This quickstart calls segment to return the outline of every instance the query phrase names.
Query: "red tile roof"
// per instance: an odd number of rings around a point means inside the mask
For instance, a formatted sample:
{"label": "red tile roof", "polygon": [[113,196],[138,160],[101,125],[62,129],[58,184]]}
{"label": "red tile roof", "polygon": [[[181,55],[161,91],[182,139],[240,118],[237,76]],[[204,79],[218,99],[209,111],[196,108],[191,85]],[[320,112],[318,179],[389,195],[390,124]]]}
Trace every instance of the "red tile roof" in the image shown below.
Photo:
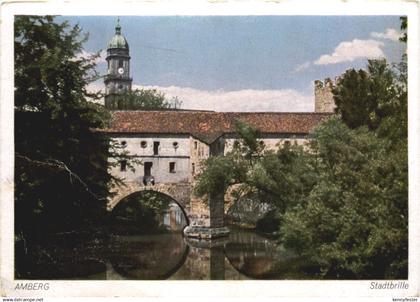
{"label": "red tile roof", "polygon": [[266,134],[308,134],[322,121],[333,115],[329,113],[290,113],[268,112],[223,112],[201,111],[114,111],[110,127],[104,130],[107,133],[124,134],[128,133],[169,134],[190,134],[207,143],[211,143],[221,135],[225,133],[235,133],[235,120],[242,121]]}

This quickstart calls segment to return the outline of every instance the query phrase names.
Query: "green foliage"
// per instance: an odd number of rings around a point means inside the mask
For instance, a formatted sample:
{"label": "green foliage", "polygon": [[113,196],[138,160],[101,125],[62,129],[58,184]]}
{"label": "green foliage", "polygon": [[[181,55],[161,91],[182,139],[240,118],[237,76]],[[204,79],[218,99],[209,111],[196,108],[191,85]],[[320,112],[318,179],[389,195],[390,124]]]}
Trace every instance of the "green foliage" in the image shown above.
{"label": "green foliage", "polygon": [[402,16],[404,17],[400,17],[401,24],[400,29],[404,31],[403,36],[398,39],[402,42],[406,43],[407,41],[407,31],[406,33],[408,23],[407,16]]}
{"label": "green foliage", "polygon": [[330,120],[316,130],[314,152],[318,158],[317,172],[318,180],[307,197],[305,202],[289,209],[284,216],[281,230],[285,244],[308,256],[322,267],[323,275],[328,277],[369,278],[404,278],[407,272],[407,240],[408,199],[407,148],[403,144],[399,150],[389,150],[387,139],[381,138],[366,128],[351,130],[338,120]]}
{"label": "green foliage", "polygon": [[311,142],[306,146],[287,145],[279,146],[277,152],[267,150],[258,143],[258,132],[238,122],[238,133],[241,138],[225,157],[210,158],[198,180],[196,191],[202,194],[224,192],[232,184],[240,184],[237,196],[242,192],[253,192],[256,199],[274,205],[277,213],[273,216],[279,219],[280,240],[287,247],[295,250],[320,268],[320,278],[406,278],[408,259],[408,186],[407,137],[407,84],[406,61],[401,62],[397,67],[392,67],[383,60],[369,61],[368,71],[351,70],[345,73],[334,91],[340,117],[333,118],[321,124],[315,131]]}
{"label": "green foliage", "polygon": [[239,120],[237,120],[235,125],[237,134],[240,138],[239,142],[238,140],[239,145],[235,146],[237,147],[233,152],[238,152],[242,154],[246,159],[250,160],[255,157],[260,155],[264,149],[264,145],[257,140],[261,135],[260,131],[254,129],[245,123]]}
{"label": "green foliage", "polygon": [[236,140],[232,150],[225,155],[213,156],[210,157],[203,163],[205,167],[199,177],[194,189],[194,193],[199,196],[203,196],[207,194],[219,194],[226,191],[229,186],[236,184],[244,183],[246,181],[248,172],[251,168],[259,159],[264,149],[264,146],[258,142],[257,137],[259,136],[259,132],[253,129],[246,124],[240,121],[236,121],[236,130],[240,138],[239,140]]}
{"label": "green foliage", "polygon": [[302,202],[316,181],[317,176],[313,169],[314,164],[312,155],[305,152],[302,146],[294,145],[285,145],[278,149],[277,153],[266,151],[263,156],[259,158],[258,163],[254,165],[254,168],[247,173],[246,185],[250,186],[257,190],[260,200],[267,202],[274,205],[279,213],[284,213],[289,206]]}
{"label": "green foliage", "polygon": [[333,89],[334,99],[337,107],[336,111],[341,114],[343,121],[351,128],[355,128],[366,125],[371,129],[377,129],[383,120],[392,115],[398,103],[399,94],[396,72],[384,59],[382,60],[368,60],[367,71],[361,69],[357,71],[353,69],[348,70],[342,75],[337,84]]}
{"label": "green foliage", "polygon": [[205,162],[205,169],[199,177],[196,185],[194,188],[194,193],[199,196],[203,196],[207,194],[218,194],[221,192],[225,192],[230,185],[241,182],[247,170],[247,164],[240,159],[237,158],[235,154],[229,154],[226,156],[213,156],[208,158]]}
{"label": "green foliage", "polygon": [[106,126],[111,115],[101,106],[89,101],[100,98],[98,94],[91,94],[86,91],[86,85],[96,78],[94,58],[76,58],[86,37],[80,38],[81,31],[78,26],[70,27],[66,22],[57,24],[52,16],[16,16],[15,21],[15,149],[15,233],[32,234],[47,230],[54,232],[82,227],[96,222],[104,217],[108,192],[108,184],[111,178],[107,170],[107,160],[110,155],[109,140],[100,133],[92,130]]}
{"label": "green foliage", "polygon": [[114,110],[160,110],[175,109],[179,109],[182,103],[175,97],[167,99],[164,93],[160,92],[155,89],[136,89],[136,90],[128,92],[122,95],[117,96],[111,101],[106,105],[110,108]]}
{"label": "green foliage", "polygon": [[158,217],[163,214],[165,210],[169,209],[169,205],[172,199],[162,194],[151,191],[146,191],[131,195],[118,204],[112,212],[111,222],[112,231],[116,233],[132,234],[156,232],[160,232],[164,230],[160,226]]}

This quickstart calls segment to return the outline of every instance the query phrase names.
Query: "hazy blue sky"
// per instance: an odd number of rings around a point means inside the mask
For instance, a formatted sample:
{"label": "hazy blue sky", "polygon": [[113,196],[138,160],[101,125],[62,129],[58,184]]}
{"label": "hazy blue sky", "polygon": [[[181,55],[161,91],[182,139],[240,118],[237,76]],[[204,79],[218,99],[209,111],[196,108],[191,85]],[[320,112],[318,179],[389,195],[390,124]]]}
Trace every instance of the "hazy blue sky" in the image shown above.
{"label": "hazy blue sky", "polygon": [[[141,86],[156,86],[170,96],[177,95],[184,103],[184,107],[221,110],[296,111],[313,111],[313,91],[312,84],[314,80],[338,76],[350,67],[361,68],[365,66],[368,58],[386,57],[390,62],[398,62],[406,46],[398,41],[400,22],[399,16],[225,16],[185,17],[181,16],[149,17],[120,16],[122,31],[129,43],[131,59],[131,74],[133,78],[133,84]],[[92,16],[86,17],[64,16],[59,18],[69,20],[72,24],[79,23],[85,32],[89,32],[89,38],[84,47],[86,52],[105,50],[108,42],[114,34],[117,17],[105,16]],[[103,59],[99,61],[98,70],[104,74],[107,68]],[[95,87],[99,88],[103,85],[96,82]]]}

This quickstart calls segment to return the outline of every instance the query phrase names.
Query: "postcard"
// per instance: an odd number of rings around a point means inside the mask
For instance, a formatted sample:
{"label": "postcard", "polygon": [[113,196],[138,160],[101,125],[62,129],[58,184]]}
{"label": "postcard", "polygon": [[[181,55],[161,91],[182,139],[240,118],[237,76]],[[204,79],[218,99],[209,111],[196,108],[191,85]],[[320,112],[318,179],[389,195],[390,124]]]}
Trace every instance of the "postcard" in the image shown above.
{"label": "postcard", "polygon": [[395,301],[417,301],[419,294],[419,147],[419,4],[414,1],[301,1],[234,1],[218,2],[196,1],[83,2],[75,1],[3,1],[1,13],[1,241],[1,292],[4,299],[44,299],[64,297],[157,297],[168,299],[175,297],[239,298],[370,297]]}

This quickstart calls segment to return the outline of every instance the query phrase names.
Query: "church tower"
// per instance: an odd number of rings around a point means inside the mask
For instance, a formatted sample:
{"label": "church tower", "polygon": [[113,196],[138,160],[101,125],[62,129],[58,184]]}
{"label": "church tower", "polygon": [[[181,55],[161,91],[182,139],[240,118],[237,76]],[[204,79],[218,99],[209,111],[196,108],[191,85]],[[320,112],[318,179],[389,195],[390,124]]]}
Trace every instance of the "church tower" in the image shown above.
{"label": "church tower", "polygon": [[107,55],[106,59],[108,64],[107,75],[104,80],[106,88],[105,91],[105,106],[109,109],[118,109],[118,103],[123,102],[122,95],[127,92],[131,91],[132,79],[130,76],[130,65],[129,46],[125,37],[121,33],[121,27],[118,20],[115,29],[115,34],[109,42],[107,49]]}

